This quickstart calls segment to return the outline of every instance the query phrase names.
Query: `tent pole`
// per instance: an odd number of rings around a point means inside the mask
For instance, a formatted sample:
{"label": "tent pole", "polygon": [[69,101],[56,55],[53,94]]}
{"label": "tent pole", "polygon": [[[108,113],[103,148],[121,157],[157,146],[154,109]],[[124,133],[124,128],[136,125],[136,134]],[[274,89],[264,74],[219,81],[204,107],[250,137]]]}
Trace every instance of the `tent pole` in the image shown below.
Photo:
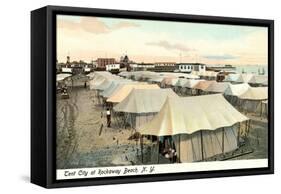
{"label": "tent pole", "polygon": [[179,164],[181,160],[180,156],[181,150],[180,146],[181,148],[181,134],[179,134],[179,150],[177,154],[178,156],[178,162]]}
{"label": "tent pole", "polygon": [[204,156],[203,143],[203,132],[201,129],[200,133],[201,137],[201,152],[202,162],[204,160]]}
{"label": "tent pole", "polygon": [[157,135],[157,164],[159,164],[159,153],[160,155],[159,150],[160,150],[159,147],[160,146],[159,143],[159,137]]}
{"label": "tent pole", "polygon": [[239,122],[238,130],[237,137],[237,147],[239,147],[240,131],[241,127],[241,123]]}
{"label": "tent pole", "polygon": [[245,135],[248,129],[248,124],[249,120],[247,120],[246,123],[244,134]]}
{"label": "tent pole", "polygon": [[250,123],[250,119],[247,123],[247,127],[245,132],[246,134],[247,136],[248,134]]}
{"label": "tent pole", "polygon": [[245,137],[248,130],[249,122],[249,121],[250,120],[246,121],[245,133]]}
{"label": "tent pole", "polygon": [[249,124],[247,134],[248,136],[250,131],[251,125],[251,120],[249,120]]}
{"label": "tent pole", "polygon": [[141,160],[143,164],[143,136],[142,134],[140,138],[141,150]]}
{"label": "tent pole", "polygon": [[224,155],[224,138],[225,128],[223,126],[222,131],[222,152]]}
{"label": "tent pole", "polygon": [[261,109],[260,116],[262,119],[262,115],[263,105],[261,101]]}

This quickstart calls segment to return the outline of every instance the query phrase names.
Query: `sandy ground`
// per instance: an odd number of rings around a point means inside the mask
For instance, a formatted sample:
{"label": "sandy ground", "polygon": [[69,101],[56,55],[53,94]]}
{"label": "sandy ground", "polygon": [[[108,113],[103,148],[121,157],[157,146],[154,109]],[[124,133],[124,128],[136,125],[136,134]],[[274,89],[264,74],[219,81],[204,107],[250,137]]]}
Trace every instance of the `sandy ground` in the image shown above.
{"label": "sandy ground", "polygon": [[136,164],[138,159],[137,155],[139,152],[139,146],[136,146],[136,141],[127,139],[132,135],[133,131],[129,129],[118,129],[115,124],[110,128],[106,128],[106,121],[105,112],[101,106],[97,102],[94,91],[86,89],[82,86],[76,86],[71,90],[69,99],[61,99],[57,96],[57,168],[61,169],[81,167],[106,166],[123,165]]}
{"label": "sandy ground", "polygon": [[[106,128],[106,123],[105,110],[99,104],[95,92],[84,87],[85,80],[77,78],[74,79],[74,86],[70,91],[70,99],[61,99],[58,94],[57,101],[57,168],[60,169],[72,168],[93,167],[141,164],[140,149],[140,145],[134,140],[127,140],[134,132],[130,129],[124,129],[118,128],[114,120],[111,128]],[[245,141],[245,145],[237,150],[237,154],[251,150],[254,152],[234,158],[230,160],[244,159],[267,158],[267,134],[268,128],[266,119],[261,119],[250,114],[246,115],[253,119],[251,132],[250,130],[249,138]],[[144,161],[150,164],[150,146],[144,146]],[[160,163],[169,163],[169,161],[160,156]],[[218,157],[213,160],[220,159]]]}

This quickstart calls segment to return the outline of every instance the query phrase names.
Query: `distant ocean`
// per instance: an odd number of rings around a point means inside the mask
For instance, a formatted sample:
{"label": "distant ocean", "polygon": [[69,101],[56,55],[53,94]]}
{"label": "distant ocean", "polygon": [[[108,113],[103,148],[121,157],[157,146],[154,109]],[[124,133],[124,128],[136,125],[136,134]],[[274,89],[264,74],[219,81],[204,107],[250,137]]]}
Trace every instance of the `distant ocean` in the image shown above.
{"label": "distant ocean", "polygon": [[260,74],[264,72],[264,75],[268,75],[268,66],[258,65],[243,65],[239,66],[233,66],[236,67],[236,72],[239,73],[247,73]]}

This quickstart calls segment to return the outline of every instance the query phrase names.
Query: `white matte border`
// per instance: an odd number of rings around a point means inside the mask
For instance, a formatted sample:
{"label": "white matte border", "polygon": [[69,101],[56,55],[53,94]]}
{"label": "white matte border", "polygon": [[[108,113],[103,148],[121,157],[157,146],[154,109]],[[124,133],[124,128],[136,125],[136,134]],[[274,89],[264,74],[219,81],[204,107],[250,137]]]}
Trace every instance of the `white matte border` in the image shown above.
{"label": "white matte border", "polygon": [[268,159],[249,159],[247,160],[221,161],[204,162],[184,163],[165,164],[149,165],[128,166],[108,167],[83,168],[71,169],[58,169],[56,175],[56,179],[59,180],[71,179],[94,178],[122,176],[144,175],[170,173],[189,172],[203,171],[224,170],[240,169],[255,168],[263,168],[268,167]]}

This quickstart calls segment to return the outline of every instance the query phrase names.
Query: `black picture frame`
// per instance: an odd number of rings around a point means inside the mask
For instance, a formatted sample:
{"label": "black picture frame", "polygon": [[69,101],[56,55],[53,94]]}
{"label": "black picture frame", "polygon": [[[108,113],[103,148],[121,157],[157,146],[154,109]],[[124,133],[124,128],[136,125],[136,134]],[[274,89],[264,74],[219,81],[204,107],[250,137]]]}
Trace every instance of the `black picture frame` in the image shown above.
{"label": "black picture frame", "polygon": [[[164,13],[159,13],[132,11],[68,7],[56,6],[47,6],[31,12],[31,182],[38,185],[49,188],[97,185],[129,183],[178,180],[187,179],[221,177],[266,174],[274,174],[274,20],[268,20],[241,18],[207,16]],[[268,51],[269,99],[269,104],[268,119],[269,123],[268,140],[268,168],[256,168],[236,170],[221,170],[204,172],[196,172],[132,176],[101,178],[65,180],[56,180],[56,167],[55,163],[56,143],[56,119],[55,115],[56,105],[56,94],[55,90],[56,70],[55,66],[56,62],[56,14],[73,15],[94,16],[155,20],[176,21],[206,23],[257,26],[268,27]]]}

